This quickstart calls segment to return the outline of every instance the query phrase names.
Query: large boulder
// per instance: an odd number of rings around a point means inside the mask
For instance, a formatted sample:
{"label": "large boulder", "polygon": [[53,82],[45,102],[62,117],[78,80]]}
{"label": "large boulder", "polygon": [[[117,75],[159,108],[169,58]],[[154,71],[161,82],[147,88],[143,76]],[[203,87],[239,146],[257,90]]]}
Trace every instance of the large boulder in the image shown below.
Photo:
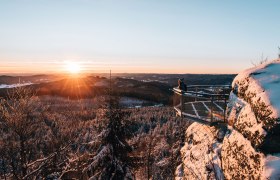
{"label": "large boulder", "polygon": [[[257,179],[274,178],[279,179],[280,175],[279,158],[278,158],[280,151],[280,128],[279,124],[280,110],[280,60],[276,60],[271,62],[254,67],[238,74],[232,84],[233,90],[230,96],[230,99],[227,110],[228,118],[228,123],[232,129],[227,135],[224,140],[222,150],[223,171],[225,176],[227,179],[236,177],[236,179],[241,178]],[[271,159],[274,159],[274,165],[271,165]]]}

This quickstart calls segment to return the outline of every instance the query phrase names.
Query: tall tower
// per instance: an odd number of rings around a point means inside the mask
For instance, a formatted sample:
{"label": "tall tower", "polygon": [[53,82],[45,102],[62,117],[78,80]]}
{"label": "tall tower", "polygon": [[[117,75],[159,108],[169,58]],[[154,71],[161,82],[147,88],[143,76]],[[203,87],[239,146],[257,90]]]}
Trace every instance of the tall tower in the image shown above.
{"label": "tall tower", "polygon": [[280,47],[278,45],[278,57],[280,60]]}

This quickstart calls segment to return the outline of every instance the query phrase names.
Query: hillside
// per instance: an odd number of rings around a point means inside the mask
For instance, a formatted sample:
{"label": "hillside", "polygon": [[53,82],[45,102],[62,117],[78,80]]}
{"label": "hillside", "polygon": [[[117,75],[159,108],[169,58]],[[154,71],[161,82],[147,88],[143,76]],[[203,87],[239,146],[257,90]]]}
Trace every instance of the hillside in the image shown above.
{"label": "hillside", "polygon": [[9,85],[13,84],[22,83],[40,83],[44,82],[53,81],[59,79],[61,79],[61,76],[55,75],[51,75],[37,74],[39,75],[22,76],[16,76],[0,75],[0,85],[3,84]]}
{"label": "hillside", "polygon": [[182,163],[177,169],[177,179],[181,179],[185,178],[190,179],[207,179],[211,178],[216,179],[280,179],[280,127],[279,123],[280,111],[280,97],[279,93],[280,85],[280,59],[252,68],[238,74],[232,83],[233,91],[231,92],[230,99],[227,109],[228,123],[228,127],[210,127],[196,123],[193,123],[186,131],[185,146],[181,149]]}

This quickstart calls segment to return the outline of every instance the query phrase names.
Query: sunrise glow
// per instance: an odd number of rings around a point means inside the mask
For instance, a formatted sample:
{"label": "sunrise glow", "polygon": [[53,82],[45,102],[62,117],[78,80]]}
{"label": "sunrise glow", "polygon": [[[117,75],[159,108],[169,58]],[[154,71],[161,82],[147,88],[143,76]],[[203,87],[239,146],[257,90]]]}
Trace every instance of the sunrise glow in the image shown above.
{"label": "sunrise glow", "polygon": [[65,67],[66,71],[72,74],[79,74],[81,71],[81,65],[77,62],[72,61],[69,61],[65,62]]}

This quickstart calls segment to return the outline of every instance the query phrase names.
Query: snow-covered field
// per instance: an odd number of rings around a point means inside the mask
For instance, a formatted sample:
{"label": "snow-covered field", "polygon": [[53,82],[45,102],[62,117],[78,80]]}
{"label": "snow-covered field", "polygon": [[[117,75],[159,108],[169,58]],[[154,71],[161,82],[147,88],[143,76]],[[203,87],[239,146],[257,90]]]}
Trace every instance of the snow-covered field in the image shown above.
{"label": "snow-covered field", "polygon": [[150,107],[161,107],[165,105],[161,104],[156,104],[153,102],[139,99],[130,97],[121,97],[120,100],[120,104],[125,107],[131,108],[135,108]]}
{"label": "snow-covered field", "polygon": [[32,83],[20,83],[16,84],[8,84],[10,85],[6,84],[0,84],[0,89],[7,88],[12,88],[25,86],[34,84]]}
{"label": "snow-covered field", "polygon": [[134,98],[126,97],[122,97],[120,100],[120,104],[126,107],[139,107],[140,105],[140,107],[144,104],[142,103],[147,103],[147,101],[142,100]]}

